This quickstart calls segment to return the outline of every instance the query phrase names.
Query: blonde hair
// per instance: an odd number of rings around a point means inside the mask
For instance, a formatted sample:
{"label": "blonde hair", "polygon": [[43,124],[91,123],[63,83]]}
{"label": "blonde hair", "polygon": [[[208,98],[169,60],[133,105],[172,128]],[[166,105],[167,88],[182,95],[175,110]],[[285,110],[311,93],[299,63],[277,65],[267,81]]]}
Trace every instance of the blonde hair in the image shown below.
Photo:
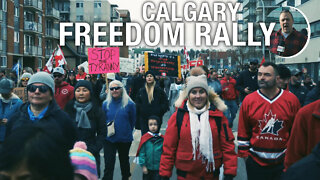
{"label": "blonde hair", "polygon": [[[219,110],[223,112],[227,110],[227,107],[224,102],[215,91],[211,88],[209,88],[207,103],[207,106],[209,102],[213,103],[217,108]],[[188,94],[186,90],[187,89],[183,89],[180,93],[178,98],[175,103],[175,107],[178,108],[182,105],[185,100],[188,99]]]}
{"label": "blonde hair", "polygon": [[[122,100],[121,105],[122,103],[121,107],[124,108],[127,106],[129,101],[133,102],[129,96],[128,95],[125,89],[123,84],[119,81],[118,80],[114,80],[109,83],[109,87],[110,87],[115,84],[122,88],[122,94],[121,96]],[[109,106],[113,99],[110,92],[108,92],[106,100],[107,102],[107,109],[109,109]]]}
{"label": "blonde hair", "polygon": [[150,105],[153,99],[154,99],[153,96],[154,90],[156,83],[156,82],[155,80],[151,86],[146,85],[148,84],[146,83],[145,82],[145,86],[148,97],[148,101]]}

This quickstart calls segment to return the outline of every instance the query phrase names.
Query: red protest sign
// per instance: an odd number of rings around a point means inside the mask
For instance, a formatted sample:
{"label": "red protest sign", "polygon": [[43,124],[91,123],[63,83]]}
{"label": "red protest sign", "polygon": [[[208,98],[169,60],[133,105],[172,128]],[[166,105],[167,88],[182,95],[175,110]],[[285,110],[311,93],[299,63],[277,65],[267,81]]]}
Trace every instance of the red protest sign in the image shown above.
{"label": "red protest sign", "polygon": [[119,47],[109,47],[107,48],[89,48],[88,51],[88,66],[89,74],[95,74],[112,73],[119,72],[120,70],[119,57]]}

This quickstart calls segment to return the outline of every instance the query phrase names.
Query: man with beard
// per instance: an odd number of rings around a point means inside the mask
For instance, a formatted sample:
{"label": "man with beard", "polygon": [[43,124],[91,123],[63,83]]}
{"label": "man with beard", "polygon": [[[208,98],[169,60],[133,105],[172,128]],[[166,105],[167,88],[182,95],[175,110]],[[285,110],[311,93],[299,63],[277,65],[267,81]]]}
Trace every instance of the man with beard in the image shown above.
{"label": "man with beard", "polygon": [[253,180],[258,179],[262,180],[273,179],[280,179],[284,166],[283,167],[284,158],[287,146],[286,146],[295,116],[300,107],[299,99],[291,93],[283,90],[277,87],[277,81],[279,80],[279,76],[276,65],[270,62],[266,62],[258,69],[258,84],[260,89],[248,95],[244,100],[240,109],[238,133],[238,142],[239,156],[245,159],[247,172],[248,180]]}
{"label": "man with beard", "polygon": [[294,55],[301,51],[305,45],[308,37],[293,28],[294,20],[292,14],[289,10],[283,10],[280,14],[279,20],[281,28],[277,31],[272,33],[271,37],[270,38],[270,52],[285,57],[293,56]]}
{"label": "man with beard", "polygon": [[251,61],[250,59],[250,64],[249,69],[242,72],[241,73],[237,79],[236,88],[240,93],[240,99],[242,102],[244,98],[249,94],[255,91],[259,88],[257,82],[257,68],[259,67],[257,59],[252,59]]}
{"label": "man with beard", "polygon": [[301,85],[301,80],[302,72],[298,69],[293,69],[291,73],[291,77],[289,85],[289,91],[293,93],[298,98],[301,105],[302,107],[304,104],[304,103],[306,96],[308,92],[308,89],[305,87]]}

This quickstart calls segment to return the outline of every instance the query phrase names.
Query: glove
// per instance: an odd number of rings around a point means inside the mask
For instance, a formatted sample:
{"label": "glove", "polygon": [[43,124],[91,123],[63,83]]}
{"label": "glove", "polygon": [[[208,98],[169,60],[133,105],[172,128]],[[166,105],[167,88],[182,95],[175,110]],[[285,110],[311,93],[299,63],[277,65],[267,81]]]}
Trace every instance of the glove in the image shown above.
{"label": "glove", "polygon": [[169,180],[169,177],[161,176],[161,178],[159,179],[164,180]]}
{"label": "glove", "polygon": [[223,179],[226,180],[233,180],[234,177],[231,175],[229,175],[225,174]]}

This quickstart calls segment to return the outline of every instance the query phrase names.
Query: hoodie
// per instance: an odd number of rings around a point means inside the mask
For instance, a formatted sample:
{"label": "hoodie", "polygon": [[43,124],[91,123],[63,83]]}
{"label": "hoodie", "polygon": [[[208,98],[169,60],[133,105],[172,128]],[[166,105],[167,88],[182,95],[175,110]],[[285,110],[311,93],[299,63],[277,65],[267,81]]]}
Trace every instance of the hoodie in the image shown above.
{"label": "hoodie", "polygon": [[63,81],[60,85],[55,85],[55,93],[54,97],[57,103],[61,109],[64,109],[65,105],[71,100],[73,99],[74,95],[74,87],[67,83],[68,82]]}
{"label": "hoodie", "polygon": [[[7,100],[5,100],[0,94],[0,120],[1,122],[3,118],[9,119],[13,116],[15,112],[19,111],[19,109],[23,102],[19,98],[18,96],[12,93],[12,96]],[[6,129],[6,125],[2,124],[0,124],[0,142],[3,142],[4,140]]]}

